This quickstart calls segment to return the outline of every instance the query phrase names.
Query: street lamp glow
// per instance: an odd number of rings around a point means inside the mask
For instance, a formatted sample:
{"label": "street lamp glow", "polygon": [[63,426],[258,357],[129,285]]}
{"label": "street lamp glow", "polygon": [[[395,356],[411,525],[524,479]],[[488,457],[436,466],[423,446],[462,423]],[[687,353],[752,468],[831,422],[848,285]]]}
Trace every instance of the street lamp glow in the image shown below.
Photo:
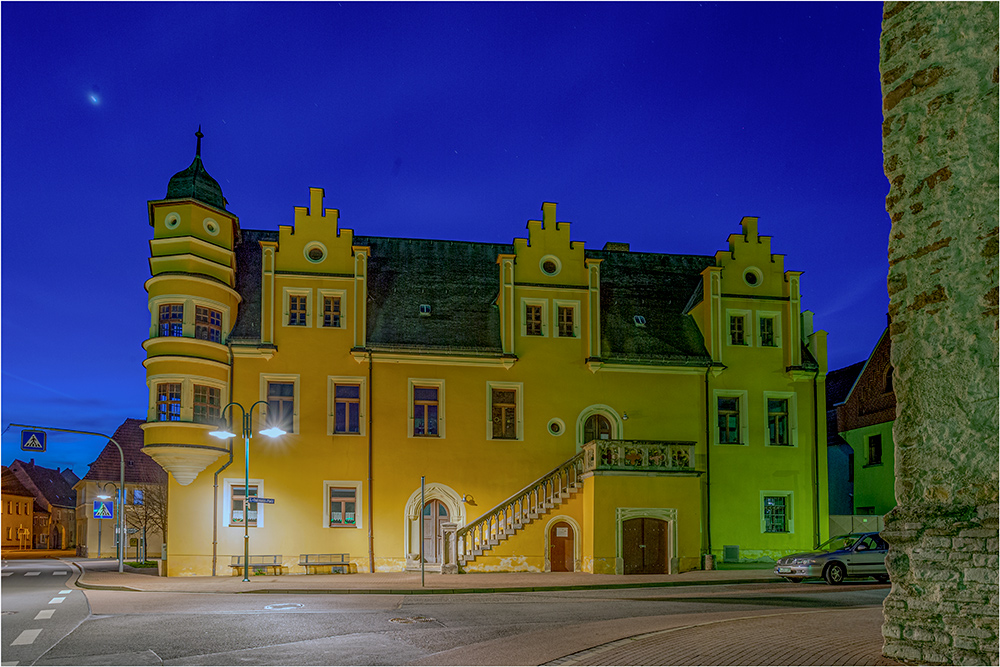
{"label": "street lamp glow", "polygon": [[223,429],[220,430],[209,432],[209,435],[222,439],[226,439],[233,438],[237,437],[236,434]]}
{"label": "street lamp glow", "polygon": [[105,494],[102,494],[95,496],[99,499],[105,500],[111,498],[111,496]]}
{"label": "street lamp glow", "polygon": [[259,430],[259,434],[267,436],[273,438],[286,434],[286,431],[276,426],[260,431]]}

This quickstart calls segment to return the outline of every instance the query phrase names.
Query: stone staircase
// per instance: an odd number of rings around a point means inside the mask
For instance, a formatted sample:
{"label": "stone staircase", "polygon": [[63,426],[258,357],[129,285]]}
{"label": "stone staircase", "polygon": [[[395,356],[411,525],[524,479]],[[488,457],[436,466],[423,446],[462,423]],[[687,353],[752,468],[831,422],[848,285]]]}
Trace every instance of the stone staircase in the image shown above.
{"label": "stone staircase", "polygon": [[460,566],[468,565],[504,541],[512,537],[535,520],[561,505],[582,489],[584,465],[586,451],[582,451],[576,455],[484,513],[478,518],[456,531],[457,559]]}

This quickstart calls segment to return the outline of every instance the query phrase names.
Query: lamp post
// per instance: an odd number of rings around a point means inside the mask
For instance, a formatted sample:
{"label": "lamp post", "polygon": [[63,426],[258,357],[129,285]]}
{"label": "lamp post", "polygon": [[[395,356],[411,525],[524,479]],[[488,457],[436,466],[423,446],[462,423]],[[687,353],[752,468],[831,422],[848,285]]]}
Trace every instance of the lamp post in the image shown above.
{"label": "lamp post", "polygon": [[[100,558],[101,556],[102,535],[103,517],[98,517],[99,525],[99,531],[98,548],[97,557]],[[112,497],[105,494],[101,494],[96,497],[102,500],[110,499]],[[103,485],[102,488],[103,491]]]}
{"label": "lamp post", "polygon": [[[245,474],[243,522],[244,526],[244,582],[249,582],[249,500],[250,496],[249,489],[249,470],[251,427],[253,409],[260,404],[268,404],[264,399],[256,402],[247,410],[240,403],[231,402],[224,407],[220,413],[224,415],[226,410],[234,406],[240,408],[242,415],[242,436],[245,442]],[[284,430],[275,425],[258,433],[274,438],[286,434]],[[208,434],[221,439],[225,439],[237,437],[235,433],[221,429]]]}
{"label": "lamp post", "polygon": [[[118,485],[110,481],[99,485],[102,491],[106,491],[106,487],[110,485],[115,488],[115,494],[116,516],[116,526],[120,528],[116,545],[116,556],[122,563],[124,558],[122,548],[123,543],[124,527],[123,515],[124,509],[124,493],[119,504],[119,490]],[[100,557],[103,519],[99,519],[99,534],[98,557]],[[97,497],[100,499],[107,499],[112,498],[105,493]]]}

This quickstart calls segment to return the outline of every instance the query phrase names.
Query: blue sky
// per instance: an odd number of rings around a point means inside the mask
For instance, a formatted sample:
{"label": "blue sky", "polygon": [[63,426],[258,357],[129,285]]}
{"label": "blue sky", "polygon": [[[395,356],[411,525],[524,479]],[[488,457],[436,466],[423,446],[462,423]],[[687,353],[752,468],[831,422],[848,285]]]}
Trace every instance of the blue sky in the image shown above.
{"label": "blue sky", "polygon": [[[510,242],[546,201],[558,202],[558,219],[572,223],[572,237],[598,249],[608,240],[630,242],[632,250],[713,255],[746,215],[754,216],[789,270],[802,270],[803,305],[829,335],[830,370],[865,359],[885,327],[888,219],[885,212],[878,55],[882,3],[5,3],[0,5],[2,96],[0,415],[4,427],[13,422],[112,433],[126,417],[144,418],[147,397],[141,344],[150,326],[143,282],[149,277],[147,201],[163,198],[169,177],[192,162],[197,127],[203,126],[203,160],[245,228],[270,230],[292,222],[294,206],[308,206],[308,187],[324,187],[327,207],[341,209],[341,223],[358,234]],[[105,442],[62,435],[35,462],[84,474]],[[2,463],[30,457],[19,450],[19,428],[10,428],[2,437]]]}

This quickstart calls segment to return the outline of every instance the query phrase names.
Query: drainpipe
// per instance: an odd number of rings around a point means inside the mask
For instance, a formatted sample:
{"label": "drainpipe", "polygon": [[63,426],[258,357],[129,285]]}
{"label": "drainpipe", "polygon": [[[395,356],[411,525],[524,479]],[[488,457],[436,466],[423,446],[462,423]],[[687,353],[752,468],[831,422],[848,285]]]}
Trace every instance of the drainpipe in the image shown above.
{"label": "drainpipe", "polygon": [[372,482],[373,476],[372,472],[373,468],[372,458],[373,450],[373,405],[372,401],[373,391],[373,353],[369,348],[368,391],[368,473],[367,479],[368,483],[368,545],[370,572],[375,573],[373,525],[374,520],[373,509],[373,495]]}
{"label": "drainpipe", "polygon": [[[229,439],[228,445],[229,455],[228,461],[214,473],[213,502],[213,538],[212,561],[212,576],[216,576],[217,562],[218,506],[218,475],[230,465],[233,461],[233,456],[232,439]],[[232,351],[231,344],[228,344],[230,361],[229,366],[229,377],[231,393],[229,398],[232,398],[233,381],[234,357]]]}
{"label": "drainpipe", "polygon": [[818,425],[819,421],[818,400],[818,379],[819,371],[817,370],[814,376],[814,467],[813,471],[814,493],[814,546],[820,545],[820,490],[819,467],[820,444],[818,438]]}
{"label": "drainpipe", "polygon": [[712,553],[710,517],[710,453],[712,441],[711,434],[711,421],[709,375],[711,371],[711,366],[706,367],[705,382],[705,397],[706,451],[706,468],[705,479],[706,491],[705,520],[707,540],[707,547],[708,555]]}

